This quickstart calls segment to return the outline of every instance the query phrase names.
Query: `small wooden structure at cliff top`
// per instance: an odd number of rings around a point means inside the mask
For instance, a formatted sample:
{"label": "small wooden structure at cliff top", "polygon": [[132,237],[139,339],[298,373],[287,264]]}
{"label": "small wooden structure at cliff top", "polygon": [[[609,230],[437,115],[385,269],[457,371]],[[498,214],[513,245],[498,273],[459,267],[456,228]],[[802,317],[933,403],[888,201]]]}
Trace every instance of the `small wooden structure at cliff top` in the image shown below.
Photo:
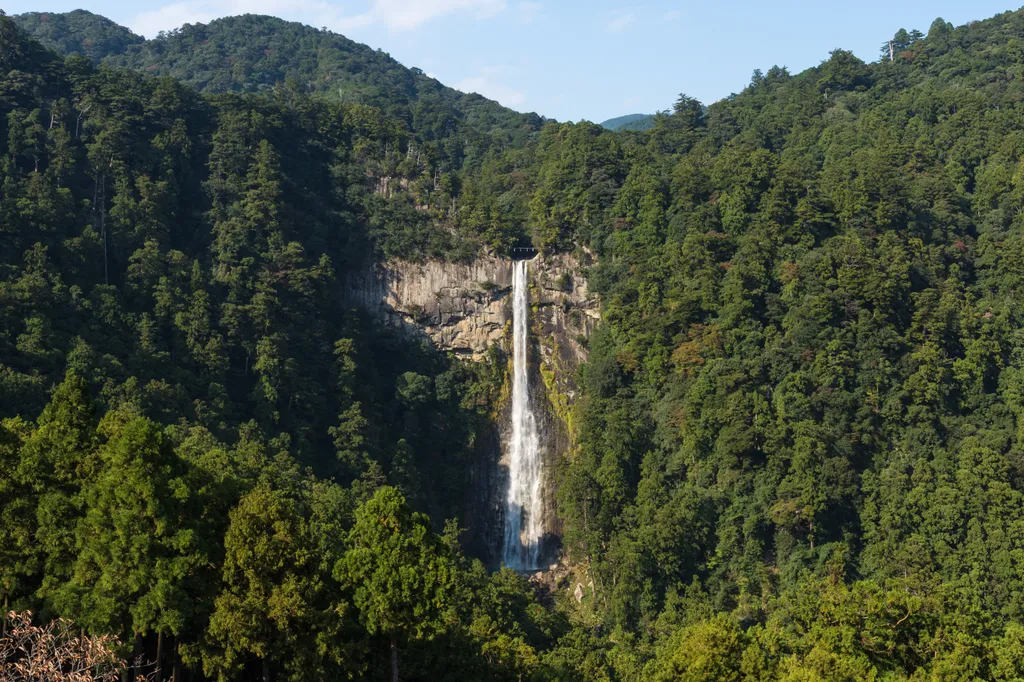
{"label": "small wooden structure at cliff top", "polygon": [[510,250],[511,259],[518,260],[531,259],[535,257],[539,254],[539,250],[535,247],[529,246],[531,247],[512,247]]}

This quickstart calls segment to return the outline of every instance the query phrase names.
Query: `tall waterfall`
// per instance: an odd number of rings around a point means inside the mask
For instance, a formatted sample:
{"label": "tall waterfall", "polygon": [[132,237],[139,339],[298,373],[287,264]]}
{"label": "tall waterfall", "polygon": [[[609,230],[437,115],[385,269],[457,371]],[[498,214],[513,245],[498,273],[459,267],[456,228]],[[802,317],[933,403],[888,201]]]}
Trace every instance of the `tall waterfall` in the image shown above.
{"label": "tall waterfall", "polygon": [[538,567],[540,544],[543,532],[540,441],[535,416],[530,405],[530,386],[528,368],[529,302],[528,289],[528,267],[526,259],[514,262],[513,291],[513,347],[512,424],[510,441],[508,445],[510,481],[506,503],[503,551],[503,561],[506,566],[518,570],[530,570]]}

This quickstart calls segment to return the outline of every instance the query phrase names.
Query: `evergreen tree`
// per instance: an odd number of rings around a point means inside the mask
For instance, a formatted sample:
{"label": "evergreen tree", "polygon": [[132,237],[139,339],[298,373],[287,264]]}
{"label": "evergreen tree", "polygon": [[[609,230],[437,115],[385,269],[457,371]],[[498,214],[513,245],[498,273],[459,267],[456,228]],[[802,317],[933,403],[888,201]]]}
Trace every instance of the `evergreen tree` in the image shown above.
{"label": "evergreen tree", "polygon": [[403,496],[394,488],[382,487],[356,511],[354,524],[349,536],[349,549],[334,568],[336,579],[349,583],[353,589],[353,603],[358,611],[360,621],[370,635],[383,635],[389,643],[392,682],[397,682],[399,675],[398,642],[426,637],[441,629],[442,616],[448,607],[455,571],[448,549],[431,530],[427,516],[409,510]]}

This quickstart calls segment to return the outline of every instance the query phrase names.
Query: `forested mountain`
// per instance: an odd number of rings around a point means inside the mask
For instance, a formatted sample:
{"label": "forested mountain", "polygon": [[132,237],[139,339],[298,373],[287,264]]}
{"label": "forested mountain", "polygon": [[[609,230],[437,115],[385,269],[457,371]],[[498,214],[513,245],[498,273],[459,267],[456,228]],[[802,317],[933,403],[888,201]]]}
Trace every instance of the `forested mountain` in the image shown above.
{"label": "forested mountain", "polygon": [[65,13],[49,13],[31,12],[17,15],[16,22],[45,47],[64,55],[82,55],[97,64],[106,57],[124,53],[129,47],[142,44],[146,39],[104,17],[80,9]]}
{"label": "forested mountain", "polygon": [[[374,622],[345,605],[359,602],[342,565],[350,526],[358,547],[356,504],[374,499],[410,536],[414,551],[442,565],[448,591],[433,601],[434,611],[376,617],[403,618],[383,634],[402,638],[402,649],[426,636],[469,638],[451,649],[483,666],[480,643],[512,633],[496,623],[473,635],[459,609],[504,609],[456,594],[494,584],[495,599],[532,600],[523,580],[509,574],[492,578],[466,563],[424,525],[388,483],[401,487],[410,506],[442,520],[459,516],[477,434],[502,383],[495,363],[459,364],[369,324],[340,301],[342,273],[362,260],[391,215],[430,215],[378,192],[371,175],[386,167],[415,168],[415,148],[395,121],[363,105],[328,104],[285,89],[269,96],[229,95],[207,98],[168,78],[147,78],[125,70],[96,70],[81,56],[62,61],[24,37],[9,18],[0,16],[0,139],[3,145],[0,236],[0,602],[73,618],[91,631],[118,633],[168,664],[171,654],[212,678],[266,666],[276,676],[370,674],[387,661],[373,645]],[[427,648],[402,654],[409,667],[455,667]],[[467,627],[443,627],[453,617]]]}
{"label": "forested mountain", "polygon": [[[350,40],[341,35],[273,17],[250,14],[213,20],[208,24],[189,24],[147,42],[101,17],[78,11],[66,14],[22,14],[13,19],[44,44],[65,54],[82,52],[82,44],[106,66],[128,68],[153,76],[169,76],[204,93],[261,92],[283,86],[344,103],[358,103],[373,106],[395,119],[428,144],[425,152],[461,163],[464,151],[457,148],[469,138],[485,137],[501,144],[520,144],[539,129],[543,119],[534,114],[519,114],[477,94],[465,94],[441,84],[418,69],[405,67],[384,52]],[[106,32],[120,31],[136,40],[101,40],[97,35],[99,21]],[[99,55],[102,46],[111,48]]]}
{"label": "forested mountain", "polygon": [[[874,64],[837,49],[819,66],[795,75],[780,67],[756,73],[742,93],[706,107],[685,95],[647,131],[612,132],[596,125],[546,123],[536,135],[494,131],[452,103],[466,123],[435,135],[415,117],[420,86],[392,102],[386,89],[352,102],[298,77],[269,89],[218,62],[146,61],[159,45],[179,55],[198,26],[126,51],[120,68],[95,68],[83,57],[59,59],[0,15],[0,397],[0,588],[4,603],[74,618],[92,632],[114,632],[209,679],[383,679],[396,650],[406,679],[613,680],[1014,680],[1024,678],[1024,311],[1018,291],[1024,286],[1024,11],[957,28],[938,18],[926,34],[899,30]],[[461,364],[392,336],[343,306],[337,283],[366,256],[465,258],[527,240],[546,252],[587,250],[598,261],[586,274],[604,305],[570,421],[575,441],[557,475],[568,579],[542,599],[512,571],[489,572],[462,554],[456,524],[472,451],[501,401],[508,360]],[[250,49],[223,36],[224,55]],[[271,51],[272,31],[250,47]],[[200,93],[171,75],[220,93]]]}
{"label": "forested mountain", "polygon": [[603,121],[600,125],[610,130],[649,130],[654,124],[654,116],[647,114],[630,114]]}

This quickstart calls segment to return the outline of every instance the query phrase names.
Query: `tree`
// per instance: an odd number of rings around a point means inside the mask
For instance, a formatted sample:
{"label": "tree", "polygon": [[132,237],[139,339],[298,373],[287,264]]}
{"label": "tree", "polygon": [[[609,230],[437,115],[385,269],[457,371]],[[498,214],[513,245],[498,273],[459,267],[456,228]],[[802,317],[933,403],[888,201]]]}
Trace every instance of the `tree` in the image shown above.
{"label": "tree", "polygon": [[76,556],[76,530],[83,511],[80,496],[81,488],[91,482],[100,470],[100,459],[97,452],[100,441],[97,432],[96,408],[85,380],[74,371],[68,371],[63,382],[55,388],[51,399],[38,419],[36,429],[27,435],[20,453],[19,476],[32,493],[30,502],[23,498],[23,502],[32,505],[35,515],[30,529],[35,541],[32,550],[42,564],[41,594],[45,595],[64,586],[71,576]]}
{"label": "tree", "polygon": [[38,552],[33,549],[35,525],[35,496],[19,469],[21,450],[30,427],[19,418],[0,420],[0,497],[4,502],[0,507],[0,597],[2,601],[0,616],[6,624],[6,614],[12,601],[29,594],[40,567]]}
{"label": "tree", "polygon": [[704,124],[704,105],[698,100],[683,93],[681,93],[673,105],[672,115],[678,119],[681,126],[687,129],[695,129]]}
{"label": "tree", "polygon": [[830,52],[830,58],[821,64],[821,77],[818,82],[818,86],[823,92],[845,90],[862,89],[870,85],[870,71],[866,64],[849,51],[837,49]]}
{"label": "tree", "polygon": [[740,662],[745,644],[743,634],[734,622],[726,616],[720,616],[709,622],[703,622],[684,628],[667,643],[667,650],[658,658],[659,669],[652,678],[659,681],[700,682],[707,679],[728,682],[740,680]]}
{"label": "tree", "polygon": [[262,482],[242,498],[230,517],[230,525],[224,540],[223,586],[211,615],[206,648],[203,653],[204,668],[210,674],[235,674],[242,669],[249,657],[256,657],[260,662],[264,682],[270,682],[275,667],[287,672],[293,679],[316,680],[323,674],[323,648],[319,643],[320,635],[334,632],[341,605],[331,602],[329,586],[315,568],[318,563],[331,558],[318,556],[319,541],[311,533],[308,502],[300,489],[282,489]]}
{"label": "tree", "polygon": [[954,28],[953,24],[939,17],[934,20],[929,28],[927,36],[930,39],[946,39],[953,32]]}
{"label": "tree", "polygon": [[162,428],[151,420],[124,412],[109,412],[98,427],[106,441],[97,451],[102,466],[95,476],[82,487],[81,498],[86,511],[77,528],[76,557],[69,581],[51,590],[49,595],[60,612],[71,616],[94,632],[112,632],[126,637],[134,636],[137,647],[142,636],[156,632],[160,660],[166,636],[178,636],[195,625],[194,594],[204,592],[200,579],[212,558],[207,554],[209,543],[189,515],[191,493],[184,478],[184,469]]}
{"label": "tree", "polygon": [[[54,682],[115,682],[126,673],[125,663],[118,659],[119,640],[108,635],[81,637],[77,636],[75,624],[66,618],[52,621],[42,626],[33,625],[33,614],[29,612],[11,613],[3,616],[12,620],[10,630],[0,635],[0,673],[7,682],[33,682],[43,679]],[[155,673],[138,679],[144,682],[148,682],[156,677]]]}
{"label": "tree", "polygon": [[362,624],[371,635],[383,635],[389,641],[392,682],[399,679],[398,648],[401,639],[427,637],[443,629],[442,613],[450,606],[450,591],[455,581],[455,566],[445,543],[431,530],[428,517],[409,509],[403,496],[393,487],[382,487],[356,511],[355,522],[349,536],[349,549],[334,569],[335,577],[353,588],[353,601]]}

